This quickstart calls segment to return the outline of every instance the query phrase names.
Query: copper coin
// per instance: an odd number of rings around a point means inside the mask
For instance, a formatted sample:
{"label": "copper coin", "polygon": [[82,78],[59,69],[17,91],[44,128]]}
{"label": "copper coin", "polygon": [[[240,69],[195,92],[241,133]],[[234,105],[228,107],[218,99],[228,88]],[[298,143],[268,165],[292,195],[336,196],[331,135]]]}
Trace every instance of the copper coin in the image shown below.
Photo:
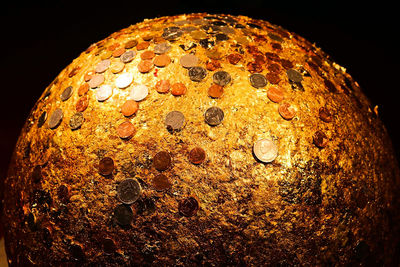
{"label": "copper coin", "polygon": [[267,163],[274,161],[275,159],[278,155],[278,148],[274,142],[270,140],[266,139],[262,139],[255,142],[255,143],[253,147],[253,151],[258,160]]}
{"label": "copper coin", "polygon": [[153,158],[153,164],[156,169],[160,171],[163,171],[167,169],[171,166],[172,160],[171,156],[170,155],[167,151],[160,151],[162,152],[158,152]]}
{"label": "copper coin", "polygon": [[278,110],[279,114],[286,120],[292,120],[296,113],[294,108],[288,103],[283,103],[279,106]]}
{"label": "copper coin", "polygon": [[327,122],[331,122],[333,118],[332,115],[331,111],[326,107],[321,107],[319,110],[319,117],[322,121]]}
{"label": "copper coin", "polygon": [[169,180],[168,177],[161,173],[155,176],[152,181],[152,184],[155,190],[160,191],[162,191],[171,188],[172,184]]}
{"label": "copper coin", "polygon": [[85,95],[78,99],[78,100],[76,104],[76,111],[81,112],[85,111],[87,109],[89,102],[87,95]]}
{"label": "copper coin", "polygon": [[183,95],[186,94],[187,90],[187,87],[182,83],[173,83],[171,87],[171,91],[172,95],[177,96]]}
{"label": "copper coin", "polygon": [[197,200],[193,197],[188,197],[188,198],[181,200],[178,205],[178,209],[180,214],[186,217],[190,217],[196,214],[199,208],[199,205]]}
{"label": "copper coin", "polygon": [[143,54],[142,52],[140,56],[142,60],[149,60],[154,58],[155,57],[155,53],[154,52],[150,50],[147,50],[143,52]]}
{"label": "copper coin", "polygon": [[81,96],[85,95],[88,92],[89,88],[89,84],[85,83],[81,85],[78,90],[78,95]]}
{"label": "copper coin", "polygon": [[153,62],[155,66],[160,67],[164,67],[168,65],[171,61],[171,59],[168,55],[164,54],[163,55],[159,55],[154,58]]}
{"label": "copper coin", "polygon": [[76,112],[71,118],[69,122],[69,125],[72,130],[75,130],[80,128],[84,121],[84,118],[83,113],[79,112]]}
{"label": "copper coin", "polygon": [[126,44],[125,42],[125,47],[126,49],[130,49],[136,46],[138,42],[135,40],[132,40],[128,41]]}
{"label": "copper coin", "polygon": [[135,134],[136,130],[135,126],[130,122],[128,121],[126,121],[122,123],[117,127],[117,133],[120,138],[127,139],[131,137]]}
{"label": "copper coin", "polygon": [[263,68],[264,67],[260,64],[255,62],[249,62],[247,65],[247,70],[251,73],[258,73],[262,72]]}
{"label": "copper coin", "polygon": [[270,72],[277,74],[279,74],[281,72],[281,68],[278,64],[274,63],[270,64],[267,68]]}
{"label": "copper coin", "polygon": [[114,162],[112,158],[108,157],[104,157],[104,158],[100,160],[99,165],[99,173],[102,175],[106,176],[111,175],[114,169]]}
{"label": "copper coin", "polygon": [[107,50],[110,51],[114,51],[118,46],[119,48],[119,43],[114,43],[108,47]]}
{"label": "copper coin", "polygon": [[115,57],[120,57],[124,52],[125,54],[126,50],[124,47],[121,47],[113,51],[112,56]]}
{"label": "copper coin", "polygon": [[319,130],[313,136],[313,141],[316,146],[320,148],[323,148],[327,146],[328,142],[328,138],[325,133]]}
{"label": "copper coin", "polygon": [[212,61],[208,61],[206,64],[206,69],[210,71],[213,71],[221,67],[221,65],[219,61],[215,60],[210,60]]}
{"label": "copper coin", "polygon": [[273,102],[277,103],[281,102],[284,98],[284,94],[283,94],[282,90],[276,87],[271,87],[267,92],[267,97]]}
{"label": "copper coin", "polygon": [[215,107],[209,107],[204,114],[205,122],[211,126],[215,126],[219,125],[222,121],[224,117],[224,113],[221,108]]}
{"label": "copper coin", "polygon": [[137,50],[144,50],[148,48],[150,44],[149,42],[145,41],[144,42],[138,43],[136,47]]}
{"label": "copper coin", "polygon": [[182,112],[178,111],[172,111],[168,113],[165,118],[165,124],[168,130],[170,131],[174,130],[178,130],[182,129],[183,126],[185,121],[185,118]]}
{"label": "copper coin", "polygon": [[62,101],[66,101],[67,100],[71,97],[73,92],[73,88],[72,86],[68,86],[68,87],[64,89],[65,90],[61,93],[60,97]]}
{"label": "copper coin", "polygon": [[95,70],[96,73],[102,73],[106,71],[109,67],[111,63],[110,59],[107,59],[103,60],[96,65]]}
{"label": "copper coin", "polygon": [[133,219],[133,212],[130,206],[129,205],[121,204],[120,203],[114,210],[113,218],[119,225],[124,226],[130,225]]}
{"label": "copper coin", "polygon": [[179,61],[182,67],[187,68],[195,67],[197,65],[198,61],[198,57],[192,54],[189,54],[182,56]]}
{"label": "copper coin", "polygon": [[265,75],[268,81],[272,84],[277,84],[279,83],[281,79],[280,79],[279,75],[278,75],[274,73],[268,73]]}
{"label": "copper coin", "polygon": [[108,59],[112,56],[112,51],[104,51],[106,52],[102,53],[100,58],[103,60]]}
{"label": "copper coin", "polygon": [[109,238],[104,238],[101,243],[102,243],[102,247],[105,254],[109,255],[113,254],[116,250],[116,248],[115,244],[113,240]]}
{"label": "copper coin", "polygon": [[119,183],[116,189],[117,192],[117,196],[120,201],[125,204],[131,204],[135,202],[139,197],[141,192],[141,187],[138,181],[135,179],[128,178]]}
{"label": "copper coin", "polygon": [[194,147],[189,153],[189,161],[194,164],[201,164],[205,159],[206,155],[205,150],[199,147]]}
{"label": "copper coin", "polygon": [[155,87],[156,91],[160,93],[168,93],[170,89],[170,84],[169,80],[160,80],[156,83]]}
{"label": "copper coin", "polygon": [[157,54],[163,54],[167,52],[171,49],[171,47],[168,43],[164,42],[162,43],[160,43],[156,45],[155,44],[154,51]]}
{"label": "copper coin", "polygon": [[112,73],[116,74],[120,72],[124,69],[125,64],[123,62],[119,61],[115,62],[113,62],[110,69],[111,69]]}
{"label": "copper coin", "polygon": [[86,82],[90,81],[92,77],[95,73],[94,71],[88,71],[84,76],[84,78],[85,82]]}
{"label": "copper coin", "polygon": [[155,36],[153,40],[153,41],[155,44],[166,43],[166,41],[163,37],[159,36]]}
{"label": "copper coin", "polygon": [[121,113],[125,116],[130,116],[136,113],[139,107],[139,105],[136,101],[132,100],[128,100],[122,105],[121,109]]}
{"label": "copper coin", "polygon": [[280,59],[280,61],[283,67],[287,70],[293,68],[293,63],[291,61],[284,59]]}
{"label": "copper coin", "polygon": [[120,58],[121,62],[126,63],[127,63],[131,62],[136,55],[136,52],[132,50],[129,50],[127,51],[120,56]]}
{"label": "copper coin", "polygon": [[88,83],[91,88],[95,88],[101,85],[104,81],[104,75],[100,74],[95,74],[97,75],[93,75],[91,79]]}
{"label": "copper coin", "polygon": [[208,91],[208,95],[213,98],[220,98],[223,94],[224,90],[223,87],[217,84],[213,84],[209,87]]}
{"label": "copper coin", "polygon": [[138,65],[138,70],[142,73],[146,73],[150,71],[153,67],[154,66],[152,62],[153,61],[147,60],[142,60]]}
{"label": "copper coin", "polygon": [[232,54],[231,54],[227,56],[227,58],[230,63],[231,64],[235,65],[239,63],[238,62],[242,59],[242,56],[240,54],[236,53]]}
{"label": "copper coin", "polygon": [[58,108],[50,115],[48,123],[49,127],[49,128],[53,129],[57,127],[61,122],[63,118],[63,113],[61,109],[59,108]]}

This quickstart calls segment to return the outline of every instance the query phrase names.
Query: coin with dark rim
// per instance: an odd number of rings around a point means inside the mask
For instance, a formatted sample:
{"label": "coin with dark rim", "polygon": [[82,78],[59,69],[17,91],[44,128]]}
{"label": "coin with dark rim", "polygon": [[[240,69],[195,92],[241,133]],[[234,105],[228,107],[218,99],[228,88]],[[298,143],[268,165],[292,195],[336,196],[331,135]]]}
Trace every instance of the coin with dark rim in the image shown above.
{"label": "coin with dark rim", "polygon": [[116,222],[117,223],[122,226],[125,226],[130,225],[133,219],[133,212],[130,206],[123,204],[119,204],[114,210],[114,212],[113,217]]}
{"label": "coin with dark rim", "polygon": [[59,108],[57,108],[50,116],[49,120],[48,121],[49,128],[53,129],[57,127],[61,122],[63,118],[63,113],[61,109]]}
{"label": "coin with dark rim", "polygon": [[199,82],[203,80],[207,75],[207,70],[202,67],[198,66],[190,68],[188,72],[189,76],[192,81]]}
{"label": "coin with dark rim", "polygon": [[172,160],[171,155],[166,151],[159,151],[153,158],[153,165],[157,170],[162,171],[166,170],[167,169],[171,166]]}
{"label": "coin with dark rim", "polygon": [[181,130],[184,125],[185,119],[185,118],[182,112],[178,111],[172,111],[168,113],[165,118],[165,124],[168,130],[172,130],[174,131]]}
{"label": "coin with dark rim", "polygon": [[104,157],[104,158],[100,160],[99,165],[99,173],[102,175],[106,176],[111,175],[114,169],[114,162],[112,158],[108,157]]}
{"label": "coin with dark rim", "polygon": [[189,153],[189,161],[194,164],[200,164],[205,161],[206,156],[206,152],[200,147],[194,147]]}
{"label": "coin with dark rim", "polygon": [[117,193],[117,196],[120,201],[125,204],[131,204],[135,202],[139,197],[141,192],[141,187],[138,181],[134,179],[129,178],[124,180],[118,184],[116,189]]}
{"label": "coin with dark rim", "polygon": [[186,217],[190,217],[196,214],[199,209],[199,205],[197,200],[193,197],[189,197],[179,201],[178,208],[180,214]]}
{"label": "coin with dark rim", "polygon": [[224,113],[221,108],[215,107],[209,107],[204,114],[205,122],[211,126],[215,126],[219,125],[222,121],[224,117]]}
{"label": "coin with dark rim", "polygon": [[218,85],[223,86],[224,86],[228,85],[231,81],[231,76],[228,72],[224,71],[218,71],[213,74],[213,82]]}
{"label": "coin with dark rim", "polygon": [[320,130],[317,130],[313,136],[313,141],[316,146],[320,148],[323,148],[327,146],[328,142],[328,138],[325,133]]}

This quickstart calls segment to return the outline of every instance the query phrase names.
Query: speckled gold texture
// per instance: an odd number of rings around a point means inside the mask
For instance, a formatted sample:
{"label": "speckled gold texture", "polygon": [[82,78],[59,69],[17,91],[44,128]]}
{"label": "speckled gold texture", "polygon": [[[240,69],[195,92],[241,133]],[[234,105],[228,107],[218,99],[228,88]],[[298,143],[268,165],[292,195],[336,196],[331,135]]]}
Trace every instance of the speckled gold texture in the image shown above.
{"label": "speckled gold texture", "polygon": [[[18,140],[5,184],[4,218],[7,255],[11,266],[47,265],[106,266],[197,266],[230,266],[301,265],[308,266],[374,264],[391,266],[398,262],[399,244],[399,170],[387,132],[360,88],[343,67],[335,63],[315,45],[295,34],[267,22],[242,16],[191,14],[147,20],[119,31],[92,45],[61,72],[47,88],[32,110]],[[117,44],[121,47],[130,40],[140,41],[149,40],[150,46],[144,50],[129,48],[137,53],[120,73],[112,73],[111,67],[104,72],[104,83],[113,87],[113,95],[103,102],[96,101],[96,88],[87,92],[89,105],[83,112],[84,121],[78,130],[70,130],[69,121],[75,113],[79,87],[86,83],[84,78]],[[142,52],[153,49],[166,27],[181,27],[182,35],[174,40],[166,41],[172,48],[166,53],[172,60],[165,68],[154,67],[147,73],[139,73],[138,66]],[[116,186],[125,178],[136,178],[143,189],[139,199],[131,205],[134,217],[130,226],[119,226],[113,218],[114,208],[121,203],[116,196]],[[197,65],[205,68],[212,58],[220,63],[221,67],[213,71],[208,70],[206,78],[200,82],[193,82],[179,62],[180,57],[191,53],[198,58]],[[152,164],[152,157],[159,151],[169,151],[173,165],[163,173],[173,185],[167,191],[156,191],[152,185],[153,178],[160,173]],[[139,103],[139,108],[133,116],[125,118],[120,109],[128,98],[130,89],[137,84],[145,84],[149,89],[149,95]],[[272,163],[261,163],[253,154],[253,143],[262,138],[273,140],[278,148],[278,155]],[[295,109],[295,118],[286,121],[278,112],[279,103],[272,102],[267,96],[267,90],[276,86],[285,94],[282,103],[288,103]],[[249,82],[249,66],[258,52],[264,56],[259,73],[267,76],[268,86],[256,89]],[[212,75],[219,70],[228,72],[232,79],[219,98],[211,98],[207,92],[213,82]],[[158,92],[153,88],[159,79],[167,79],[172,83],[183,83],[187,88],[186,94],[178,96]],[[166,114],[175,110],[184,113],[185,123],[180,131],[168,131],[164,123]],[[213,128],[204,121],[204,111],[215,105],[224,111],[223,122]],[[193,216],[182,216],[178,209],[179,202],[191,196],[198,201],[199,209]],[[122,139],[117,134],[116,127],[128,120],[137,128],[132,139]],[[113,158],[115,167],[111,176],[98,174],[99,161],[105,157]],[[189,162],[189,151],[200,146],[206,153],[206,160],[199,165]],[[133,82],[126,90],[115,87],[115,79],[125,72],[133,74]],[[49,117],[58,107],[63,111],[63,118],[59,126],[51,130],[48,125]],[[327,147],[320,148],[313,143],[315,131],[323,131],[328,139]],[[286,73],[287,69],[294,69],[303,75],[301,86],[291,83]],[[334,116],[331,122],[321,121],[318,111],[322,107],[328,107]],[[74,87],[71,97],[63,102],[59,96],[69,86]],[[269,79],[269,66],[274,63],[279,65],[276,78]],[[214,42],[213,47],[202,47],[197,36]],[[44,110],[48,113],[47,119],[42,127],[38,127],[38,119]],[[243,57],[234,65],[227,57],[234,52]],[[217,32],[223,32],[229,39],[215,40]],[[120,58],[111,56],[111,66]],[[193,27],[202,32],[193,34]]]}

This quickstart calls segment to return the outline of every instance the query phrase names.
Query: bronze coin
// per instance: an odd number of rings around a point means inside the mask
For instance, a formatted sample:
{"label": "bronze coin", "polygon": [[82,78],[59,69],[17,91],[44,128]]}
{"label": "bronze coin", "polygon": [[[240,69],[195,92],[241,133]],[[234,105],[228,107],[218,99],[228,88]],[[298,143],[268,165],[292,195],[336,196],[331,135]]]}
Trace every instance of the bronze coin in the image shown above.
{"label": "bronze coin", "polygon": [[163,171],[167,169],[171,166],[172,160],[171,156],[170,155],[167,151],[160,151],[162,152],[158,152],[153,158],[153,164],[156,170],[157,169],[159,171]]}
{"label": "bronze coin", "polygon": [[279,106],[278,110],[279,114],[286,120],[290,120],[293,119],[296,113],[294,108],[288,103],[283,103]]}
{"label": "bronze coin", "polygon": [[61,109],[59,108],[57,108],[51,115],[48,122],[49,128],[53,129],[57,127],[61,122],[63,118],[63,113]]}
{"label": "bronze coin", "polygon": [[199,147],[194,147],[189,153],[189,161],[194,164],[201,164],[205,159],[206,155],[205,150]]}
{"label": "bronze coin", "polygon": [[206,69],[210,71],[213,71],[221,67],[221,65],[219,61],[215,60],[211,59],[213,60],[208,61],[206,64]]}
{"label": "bronze coin", "polygon": [[161,54],[163,55],[158,55],[154,58],[153,62],[155,66],[160,67],[164,67],[171,63],[171,59],[168,55],[164,54]]}
{"label": "bronze coin", "polygon": [[223,94],[224,90],[222,86],[219,85],[214,83],[214,84],[211,85],[208,90],[208,95],[213,98],[220,98]]}
{"label": "bronze coin", "polygon": [[120,138],[126,139],[131,137],[135,134],[136,130],[135,126],[129,121],[126,121],[122,123],[117,127],[117,133]]}
{"label": "bronze coin", "polygon": [[155,53],[154,52],[150,50],[147,50],[143,52],[143,54],[142,52],[140,56],[142,60],[149,60],[154,58],[155,57]]}
{"label": "bronze coin", "polygon": [[155,190],[160,191],[166,190],[170,188],[171,188],[172,184],[169,180],[168,177],[161,173],[155,176],[152,181],[152,184]]}
{"label": "bronze coin", "polygon": [[121,47],[113,51],[112,56],[115,57],[119,57],[126,52],[126,49],[123,47]]}
{"label": "bronze coin", "polygon": [[231,64],[235,65],[239,63],[238,62],[242,59],[242,56],[240,54],[236,53],[232,54],[231,54],[227,56],[227,58],[230,63]]}
{"label": "bronze coin", "polygon": [[315,134],[313,136],[313,141],[316,146],[320,148],[323,148],[327,146],[328,142],[328,138],[325,133],[319,130],[320,131],[315,132]]}
{"label": "bronze coin", "polygon": [[151,60],[142,60],[138,65],[138,70],[142,73],[146,73],[150,71],[153,67],[154,66]]}
{"label": "bronze coin", "polygon": [[274,63],[270,64],[267,68],[270,72],[277,74],[279,74],[281,72],[281,68],[278,64]]}
{"label": "bronze coin", "polygon": [[144,42],[138,43],[136,47],[137,50],[144,50],[148,48],[150,44],[149,42],[145,41]]}
{"label": "bronze coin", "polygon": [[268,73],[265,75],[268,81],[272,84],[277,84],[279,83],[281,79],[280,79],[279,75],[278,75],[274,73]]}
{"label": "bronze coin", "polygon": [[284,98],[284,94],[283,94],[282,90],[276,87],[271,87],[267,92],[267,97],[273,102],[277,103],[281,102]]}
{"label": "bronze coin", "polygon": [[96,74],[95,76],[94,74],[88,83],[91,88],[95,88],[101,85],[104,81],[104,75],[102,74]]}
{"label": "bronze coin", "polygon": [[171,89],[171,93],[172,95],[177,96],[184,95],[187,91],[187,87],[182,83],[174,83],[173,85],[172,83]]}
{"label": "bronze coin", "polygon": [[170,89],[170,84],[169,80],[160,80],[156,83],[155,87],[156,91],[160,93],[168,93]]}
{"label": "bronze coin", "polygon": [[197,200],[193,197],[189,197],[180,201],[178,205],[178,209],[180,214],[186,217],[188,217],[192,216],[196,214],[199,208],[199,205]]}
{"label": "bronze coin", "polygon": [[114,162],[112,158],[108,157],[104,157],[104,158],[100,160],[99,165],[99,173],[102,175],[106,176],[111,175],[114,169]]}
{"label": "bronze coin", "polygon": [[136,113],[139,107],[139,105],[136,101],[132,100],[128,100],[122,105],[121,109],[121,113],[125,116],[130,116]]}
{"label": "bronze coin", "polygon": [[247,70],[251,73],[258,73],[262,72],[263,68],[264,67],[260,64],[255,62],[249,62],[247,65]]}
{"label": "bronze coin", "polygon": [[64,90],[60,96],[61,100],[64,101],[68,100],[72,95],[73,91],[73,87],[72,86],[68,86],[68,87],[64,89]]}
{"label": "bronze coin", "polygon": [[259,73],[254,73],[250,75],[249,80],[251,85],[256,88],[261,88],[266,86],[268,82],[264,75],[263,75]]}
{"label": "bronze coin", "polygon": [[87,95],[85,95],[78,99],[78,100],[76,104],[76,111],[81,112],[85,111],[87,109],[89,102]]}
{"label": "bronze coin", "polygon": [[124,226],[130,225],[133,219],[133,212],[130,206],[129,205],[121,204],[114,209],[114,210],[113,218],[119,225]]}
{"label": "bronze coin", "polygon": [[326,107],[321,107],[319,110],[319,117],[322,121],[327,122],[331,122],[333,118],[332,115],[331,111]]}
{"label": "bronze coin", "polygon": [[81,96],[85,95],[88,92],[89,88],[89,84],[85,83],[81,85],[78,90],[78,95]]}
{"label": "bronze coin", "polygon": [[181,130],[184,124],[185,120],[185,118],[182,112],[178,111],[170,111],[166,116],[165,120],[165,124],[168,130],[171,131],[176,131]]}
{"label": "bronze coin", "polygon": [[125,49],[130,49],[136,46],[138,42],[135,40],[131,40],[126,43],[125,44]]}

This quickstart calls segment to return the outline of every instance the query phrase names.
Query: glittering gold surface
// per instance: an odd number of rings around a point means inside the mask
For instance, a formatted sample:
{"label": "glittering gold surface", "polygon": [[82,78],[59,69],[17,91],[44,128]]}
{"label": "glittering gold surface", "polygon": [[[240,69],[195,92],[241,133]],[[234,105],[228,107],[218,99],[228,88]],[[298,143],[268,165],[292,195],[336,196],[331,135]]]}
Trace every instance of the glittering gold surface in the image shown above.
{"label": "glittering gold surface", "polygon": [[[228,40],[218,41],[212,50],[199,46],[197,37],[205,38],[211,35],[186,32],[175,41],[170,41],[171,49],[167,54],[173,60],[164,68],[155,68],[144,74],[138,71],[141,52],[154,49],[154,38],[147,49],[139,51],[131,62],[126,63],[123,72],[115,74],[109,69],[104,72],[104,83],[113,86],[113,95],[104,102],[97,102],[95,89],[88,89],[89,107],[83,112],[85,120],[80,129],[73,131],[68,126],[78,100],[78,88],[85,83],[84,75],[99,63],[109,47],[116,43],[122,46],[129,40],[143,41],[146,36],[161,36],[166,26],[193,26],[199,28],[210,19],[197,20],[207,14],[157,18],[130,26],[93,45],[66,67],[45,91],[32,111],[18,141],[6,183],[5,198],[6,243],[9,262],[16,265],[28,262],[40,265],[49,263],[57,265],[72,261],[80,265],[94,263],[108,265],[136,264],[173,265],[205,265],[209,266],[232,265],[298,264],[303,265],[351,264],[366,262],[393,264],[399,239],[398,214],[399,170],[386,131],[359,87],[342,67],[333,62],[318,48],[297,35],[263,21],[255,21],[246,17],[232,17],[245,28],[229,27]],[[251,87],[247,63],[253,62],[252,45],[263,54],[271,52],[293,63],[293,69],[303,73],[302,89],[293,88],[280,61],[279,83],[258,89]],[[191,81],[187,70],[179,64],[179,58],[191,52],[198,57],[197,65],[205,68],[210,58],[219,58],[221,69],[231,74],[232,82],[225,87],[221,98],[215,99],[208,96],[208,89],[213,82],[211,70],[202,82]],[[119,203],[116,194],[116,184],[129,177],[138,178],[143,189],[141,194],[142,204],[151,199],[155,207],[133,204],[134,218],[130,226],[123,228],[112,221],[113,210]],[[150,162],[157,152],[166,150],[172,155],[172,167],[163,173],[172,181],[172,188],[165,192],[158,192],[151,187],[153,177],[159,173]],[[143,84],[149,87],[149,95],[139,103],[139,109],[132,117],[126,118],[119,111],[134,84]],[[278,156],[271,164],[258,162],[252,153],[253,143],[262,138],[272,139],[278,147]],[[271,87],[279,87],[284,93],[283,103],[289,103],[297,113],[292,120],[284,120],[278,111],[279,104],[268,99],[267,92]],[[172,83],[184,83],[188,89],[185,95],[159,94],[153,87],[159,79],[168,79]],[[38,118],[44,110],[50,115],[57,107],[63,110],[63,120],[56,129],[49,129],[47,120],[41,128],[36,127]],[[170,133],[163,122],[166,115],[175,109],[185,115],[185,125],[181,131]],[[184,217],[178,211],[178,201],[191,196],[198,200],[200,208],[194,216]],[[204,113],[211,105],[223,109],[224,119],[220,125],[211,128],[204,120]],[[116,127],[128,119],[136,128],[135,136],[127,141],[117,136]],[[116,165],[112,177],[104,177],[98,173],[98,164],[102,157],[111,157]],[[206,160],[197,166],[189,162],[189,151],[197,145],[206,151]],[[126,89],[116,88],[115,81],[124,71],[134,74],[133,83]],[[322,149],[313,144],[313,134],[320,129],[329,139],[327,146]],[[328,123],[320,120],[318,112],[323,105],[333,111],[333,121]],[[104,253],[102,245],[105,238],[113,239],[117,251],[111,254]],[[68,186],[70,199],[66,204],[60,200],[57,190],[62,185]],[[42,165],[42,180],[38,183],[32,182],[32,171],[36,165]],[[68,85],[74,88],[72,96],[65,102],[59,96]],[[243,58],[234,66],[226,56],[242,52]],[[30,213],[35,215],[37,228],[31,229],[26,218]],[[71,248],[74,244],[81,248],[82,254],[78,258]],[[267,58],[261,73],[268,74],[267,66],[274,62]],[[196,47],[185,52],[179,45],[189,47],[196,42]],[[50,197],[35,198],[38,190]],[[246,26],[249,22],[257,24],[263,29]],[[270,33],[280,37],[282,43],[272,39]],[[131,161],[133,168],[126,169]]]}

